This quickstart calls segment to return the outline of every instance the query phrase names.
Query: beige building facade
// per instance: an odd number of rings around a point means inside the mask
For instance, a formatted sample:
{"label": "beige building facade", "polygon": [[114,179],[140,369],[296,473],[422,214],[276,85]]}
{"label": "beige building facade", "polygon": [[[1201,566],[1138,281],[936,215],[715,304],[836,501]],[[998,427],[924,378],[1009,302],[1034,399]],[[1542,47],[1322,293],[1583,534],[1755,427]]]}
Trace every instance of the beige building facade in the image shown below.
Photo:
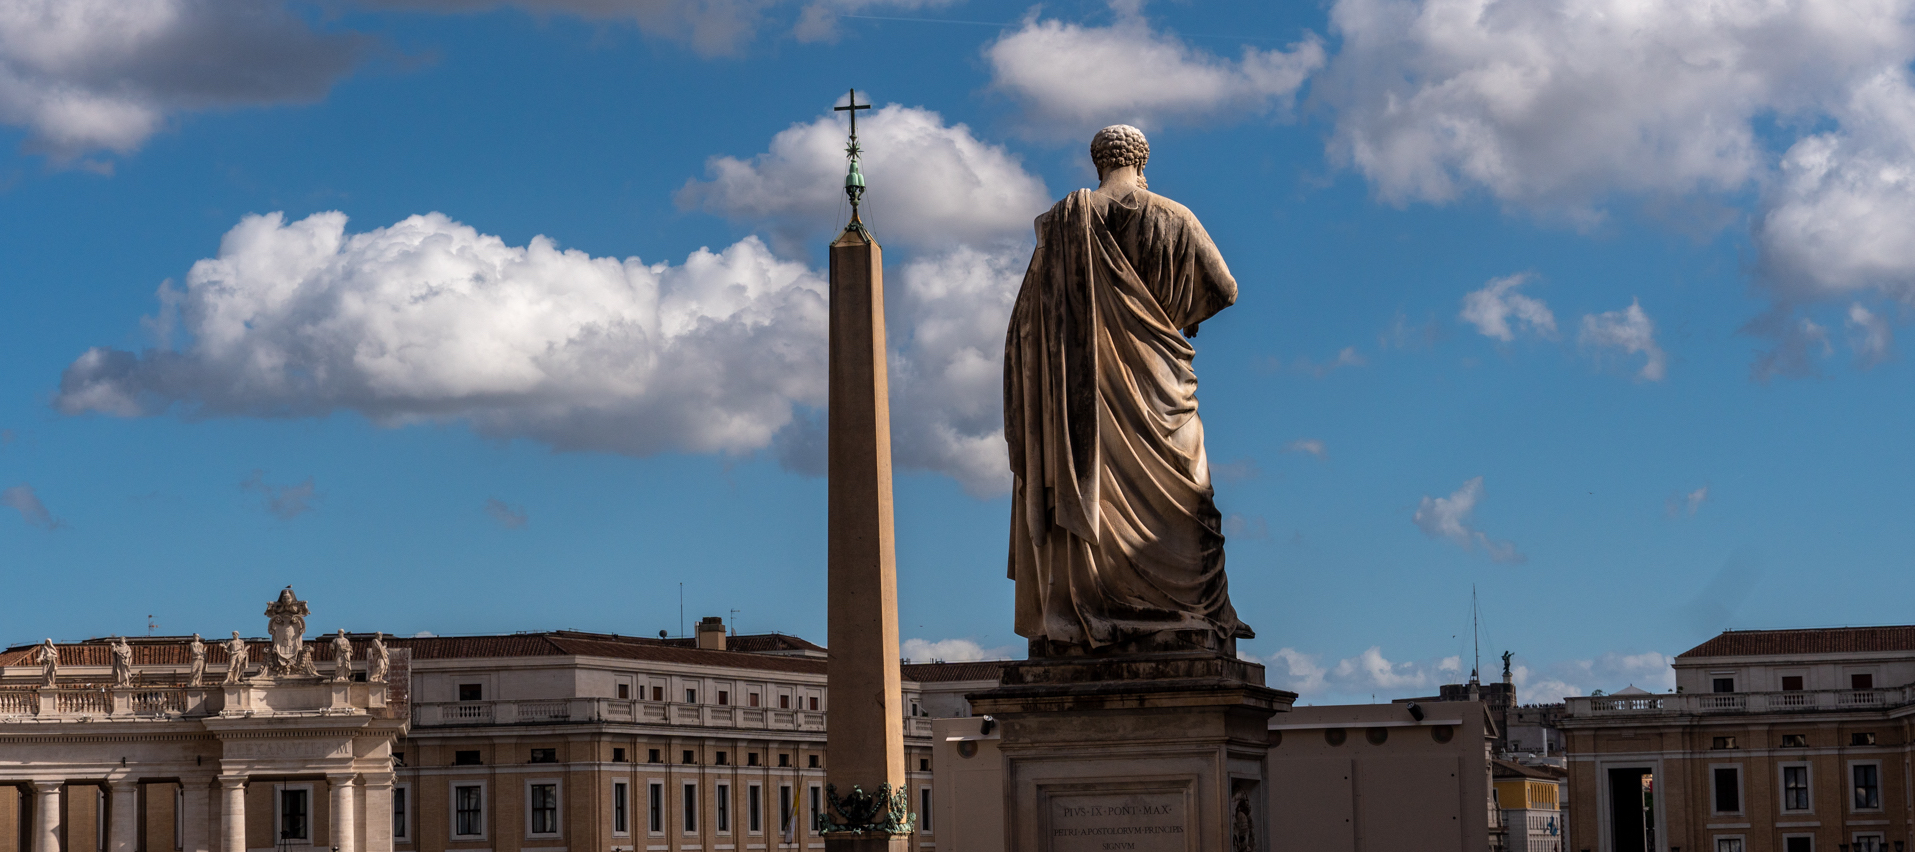
{"label": "beige building facade", "polygon": [[1910,722],[1915,706],[1915,626],[1726,632],[1675,658],[1676,693],[1655,695],[1636,690],[1616,695],[1570,699],[1562,723],[1567,740],[1573,848],[1595,852],[1878,852],[1907,849],[1915,822],[1910,784]]}
{"label": "beige building facade", "polygon": [[[246,680],[220,685],[229,657],[218,642],[203,645],[203,686],[193,686],[190,641],[184,637],[131,639],[126,686],[115,686],[114,641],[57,644],[58,683],[45,687],[41,645],[0,651],[0,852],[600,852],[822,849],[815,816],[825,805],[826,649],[790,635],[729,636],[710,618],[696,639],[656,639],[566,631],[488,636],[385,638],[389,683],[371,683],[372,635],[345,637],[355,652],[339,681],[330,639],[303,643],[319,677],[268,679],[258,663],[272,653],[270,640],[247,640]],[[931,715],[969,715],[965,694],[996,682],[995,663],[904,665],[906,772],[912,810],[919,814],[913,848],[936,848],[930,761]]]}

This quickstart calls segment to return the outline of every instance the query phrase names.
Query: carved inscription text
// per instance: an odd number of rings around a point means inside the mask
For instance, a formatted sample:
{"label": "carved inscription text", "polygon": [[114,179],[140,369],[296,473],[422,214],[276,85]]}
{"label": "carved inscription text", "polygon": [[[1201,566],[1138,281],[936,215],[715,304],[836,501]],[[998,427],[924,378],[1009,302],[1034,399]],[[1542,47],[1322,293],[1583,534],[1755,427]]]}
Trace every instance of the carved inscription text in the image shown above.
{"label": "carved inscription text", "polygon": [[1050,797],[1049,849],[1053,852],[1185,852],[1191,841],[1186,817],[1185,794],[1180,790],[1165,791],[1054,793]]}

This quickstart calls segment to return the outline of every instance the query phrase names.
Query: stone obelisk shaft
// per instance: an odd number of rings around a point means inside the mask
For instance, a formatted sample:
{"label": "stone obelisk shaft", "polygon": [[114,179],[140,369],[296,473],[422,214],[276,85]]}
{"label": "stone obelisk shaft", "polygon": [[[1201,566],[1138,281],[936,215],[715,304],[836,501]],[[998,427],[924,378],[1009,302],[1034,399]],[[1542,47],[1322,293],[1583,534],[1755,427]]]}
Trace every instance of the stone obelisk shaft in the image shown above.
{"label": "stone obelisk shaft", "polygon": [[[896,595],[890,435],[881,249],[855,222],[830,247],[829,411],[829,490],[828,685],[831,702],[827,739],[827,780],[842,797],[855,786],[875,795],[882,783],[894,791],[904,789],[903,716]],[[908,837],[827,835],[827,848],[835,852],[908,848]]]}

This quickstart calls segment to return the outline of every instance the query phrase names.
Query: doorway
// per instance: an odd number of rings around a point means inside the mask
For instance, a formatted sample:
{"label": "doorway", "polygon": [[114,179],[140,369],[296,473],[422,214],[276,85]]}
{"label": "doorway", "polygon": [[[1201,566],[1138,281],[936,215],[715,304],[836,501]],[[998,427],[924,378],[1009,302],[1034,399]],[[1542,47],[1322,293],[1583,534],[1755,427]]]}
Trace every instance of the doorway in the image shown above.
{"label": "doorway", "polygon": [[1611,838],[1613,852],[1655,852],[1657,848],[1654,814],[1654,774],[1650,768],[1621,768],[1608,770]]}

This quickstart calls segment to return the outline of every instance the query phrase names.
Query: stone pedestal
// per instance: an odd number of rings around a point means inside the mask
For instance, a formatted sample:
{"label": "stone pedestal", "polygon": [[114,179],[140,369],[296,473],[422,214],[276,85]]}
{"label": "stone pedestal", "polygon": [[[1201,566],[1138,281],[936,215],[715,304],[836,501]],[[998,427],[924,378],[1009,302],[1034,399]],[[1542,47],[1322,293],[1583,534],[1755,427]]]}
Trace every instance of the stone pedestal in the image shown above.
{"label": "stone pedestal", "polygon": [[1043,658],[1007,665],[999,688],[970,696],[974,713],[990,715],[998,723],[1004,772],[1006,848],[1029,852],[1123,849],[1156,852],[1266,852],[1267,723],[1272,714],[1289,709],[1296,694],[1264,687],[1262,666],[1213,653],[1195,652]]}

